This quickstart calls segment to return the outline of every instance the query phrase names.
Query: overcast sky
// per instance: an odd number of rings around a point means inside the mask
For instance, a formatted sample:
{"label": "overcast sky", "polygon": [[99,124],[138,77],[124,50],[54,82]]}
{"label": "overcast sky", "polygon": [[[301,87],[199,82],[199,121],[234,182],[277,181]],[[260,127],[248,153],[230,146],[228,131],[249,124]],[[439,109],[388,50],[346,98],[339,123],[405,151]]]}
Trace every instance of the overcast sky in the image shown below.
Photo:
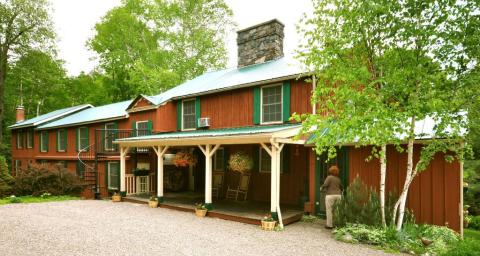
{"label": "overcast sky", "polygon": [[[95,60],[95,53],[88,50],[86,46],[86,42],[93,34],[93,30],[94,26],[108,10],[120,4],[120,0],[51,0],[54,11],[53,18],[58,38],[59,57],[65,61],[65,67],[70,75],[76,75],[83,71],[90,72],[97,63]],[[305,12],[311,12],[312,5],[310,0],[225,0],[233,11],[234,15],[234,21],[238,26],[237,30],[265,21],[276,18],[285,24],[284,53],[292,53],[298,44],[300,37],[296,32],[295,25]],[[236,65],[236,57],[237,53],[236,42],[236,33],[232,32],[228,39],[229,59],[228,66],[232,67]]]}

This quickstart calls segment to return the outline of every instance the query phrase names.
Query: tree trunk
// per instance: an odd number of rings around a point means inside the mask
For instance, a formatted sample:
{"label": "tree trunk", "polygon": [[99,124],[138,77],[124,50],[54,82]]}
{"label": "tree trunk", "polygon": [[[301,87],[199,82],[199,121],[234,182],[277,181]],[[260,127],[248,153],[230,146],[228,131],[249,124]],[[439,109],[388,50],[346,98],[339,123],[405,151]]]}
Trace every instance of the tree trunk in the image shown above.
{"label": "tree trunk", "polygon": [[385,228],[386,226],[385,213],[385,188],[386,170],[387,166],[386,161],[387,163],[386,156],[387,158],[386,151],[386,145],[382,145],[381,149],[380,162],[381,166],[380,171],[380,196],[381,214],[382,224]]}
{"label": "tree trunk", "polygon": [[410,184],[414,177],[413,172],[413,147],[414,139],[410,138],[408,142],[407,155],[407,172],[403,190],[398,200],[396,205],[399,204],[398,208],[399,214],[396,227],[397,231],[401,230],[403,224],[403,220],[405,209],[406,200]]}
{"label": "tree trunk", "polygon": [[2,49],[2,53],[0,53],[0,144],[3,144],[3,135],[4,115],[5,114],[4,107],[4,102],[5,82],[7,70],[7,55],[6,51]]}

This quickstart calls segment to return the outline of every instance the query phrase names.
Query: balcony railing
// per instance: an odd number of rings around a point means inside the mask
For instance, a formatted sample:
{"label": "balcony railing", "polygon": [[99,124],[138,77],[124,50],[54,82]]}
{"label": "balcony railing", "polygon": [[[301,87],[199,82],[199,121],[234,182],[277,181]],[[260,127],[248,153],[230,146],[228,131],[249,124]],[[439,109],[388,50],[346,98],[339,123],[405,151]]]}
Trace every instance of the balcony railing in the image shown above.
{"label": "balcony railing", "polygon": [[[139,130],[105,129],[97,129],[95,132],[95,138],[96,144],[95,149],[96,153],[106,154],[115,153],[119,153],[119,148],[117,144],[113,143],[115,140],[120,139],[141,136],[151,135],[151,131],[147,130]],[[141,152],[140,150],[137,152]]]}

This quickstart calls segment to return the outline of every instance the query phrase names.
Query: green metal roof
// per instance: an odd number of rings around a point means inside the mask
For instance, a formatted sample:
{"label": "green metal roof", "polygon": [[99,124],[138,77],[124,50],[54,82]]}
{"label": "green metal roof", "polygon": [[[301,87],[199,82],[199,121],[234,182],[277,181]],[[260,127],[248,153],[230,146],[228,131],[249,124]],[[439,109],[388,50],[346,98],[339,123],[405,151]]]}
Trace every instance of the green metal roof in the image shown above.
{"label": "green metal roof", "polygon": [[148,140],[175,139],[191,138],[210,137],[230,136],[239,135],[246,135],[267,133],[271,133],[280,131],[288,129],[300,127],[300,124],[284,124],[280,125],[256,126],[245,127],[231,128],[216,129],[208,130],[201,130],[185,131],[175,132],[161,133],[152,135],[133,137],[115,140],[121,142],[129,141]]}
{"label": "green metal roof", "polygon": [[66,108],[53,111],[33,118],[19,122],[13,125],[9,126],[10,129],[14,129],[28,127],[35,126],[46,123],[52,121],[57,120],[61,118],[85,109],[92,108],[93,106],[89,104],[86,104],[82,105]]}

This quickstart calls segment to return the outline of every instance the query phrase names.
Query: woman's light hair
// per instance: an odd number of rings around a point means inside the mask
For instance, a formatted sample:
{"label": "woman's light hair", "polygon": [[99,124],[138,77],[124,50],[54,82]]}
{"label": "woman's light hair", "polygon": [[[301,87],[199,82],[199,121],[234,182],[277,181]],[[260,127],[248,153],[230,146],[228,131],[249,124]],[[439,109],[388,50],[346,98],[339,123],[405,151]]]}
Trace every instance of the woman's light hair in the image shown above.
{"label": "woman's light hair", "polygon": [[329,174],[337,176],[339,175],[339,168],[335,165],[331,166],[328,170]]}

